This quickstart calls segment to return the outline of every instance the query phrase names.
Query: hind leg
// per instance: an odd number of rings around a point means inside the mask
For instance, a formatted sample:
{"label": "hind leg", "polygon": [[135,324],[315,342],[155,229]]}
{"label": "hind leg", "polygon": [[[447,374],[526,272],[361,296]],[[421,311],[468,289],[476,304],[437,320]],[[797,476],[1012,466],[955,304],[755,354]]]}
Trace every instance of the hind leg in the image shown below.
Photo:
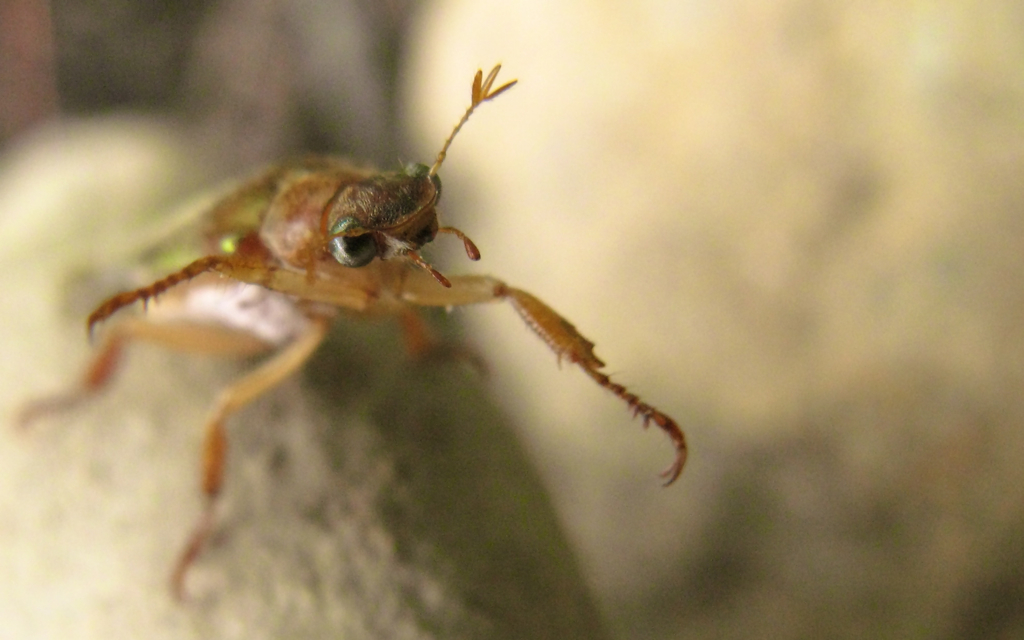
{"label": "hind leg", "polygon": [[181,321],[175,322],[158,322],[144,316],[126,318],[114,324],[108,329],[88,362],[80,379],[69,389],[29,401],[20,407],[13,419],[17,427],[26,428],[41,418],[70,410],[104,390],[115,376],[126,349],[132,342],[144,342],[179,351],[216,355],[242,356],[253,355],[269,350],[273,346],[247,332],[206,323]]}
{"label": "hind leg", "polygon": [[176,564],[171,577],[173,594],[179,599],[184,598],[184,580],[188,569],[200,554],[213,528],[216,501],[222,489],[227,446],[225,423],[229,417],[271,389],[300,368],[308,359],[325,338],[330,324],[329,319],[321,317],[311,317],[305,330],[268,360],[222,391],[212,412],[206,423],[202,462],[202,490],[206,498],[205,508]]}

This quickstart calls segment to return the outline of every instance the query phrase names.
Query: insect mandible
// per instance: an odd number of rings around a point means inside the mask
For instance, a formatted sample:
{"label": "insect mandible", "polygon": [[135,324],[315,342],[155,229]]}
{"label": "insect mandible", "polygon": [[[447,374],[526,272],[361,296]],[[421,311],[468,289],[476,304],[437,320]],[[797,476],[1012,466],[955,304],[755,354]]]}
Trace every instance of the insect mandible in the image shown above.
{"label": "insect mandible", "polygon": [[[324,339],[338,309],[416,317],[416,306],[446,307],[505,300],[560,359],[578,365],[594,381],[623,400],[646,427],[653,422],[669,436],[675,448],[675,461],[661,474],[670,485],[682,471],[688,453],[684,435],[677,422],[605,375],[591,343],[568,321],[536,297],[490,276],[474,275],[446,277],[425,261],[418,250],[442,233],[457,236],[471,261],[480,259],[480,251],[466,235],[453,227],[439,226],[437,208],[442,188],[438,173],[452,141],[477,107],[516,85],[514,80],[492,89],[501,66],[497,64],[485,78],[479,70],[473,81],[470,105],[447,138],[433,165],[411,164],[401,171],[381,172],[335,157],[311,157],[275,166],[229,193],[203,215],[193,261],[146,286],[120,293],[101,303],[87,318],[88,333],[122,309],[140,301],[148,313],[121,317],[108,324],[80,382],[73,390],[26,404],[16,420],[24,426],[42,416],[69,407],[101,390],[110,381],[126,345],[140,340],[179,350],[238,355],[271,353],[259,366],[222,390],[205,425],[202,465],[202,487],[206,506],[172,572],[172,591],[181,598],[186,571],[200,553],[214,526],[214,507],[223,485],[227,443],[225,421],[300,368]],[[211,297],[232,302],[211,307]]]}

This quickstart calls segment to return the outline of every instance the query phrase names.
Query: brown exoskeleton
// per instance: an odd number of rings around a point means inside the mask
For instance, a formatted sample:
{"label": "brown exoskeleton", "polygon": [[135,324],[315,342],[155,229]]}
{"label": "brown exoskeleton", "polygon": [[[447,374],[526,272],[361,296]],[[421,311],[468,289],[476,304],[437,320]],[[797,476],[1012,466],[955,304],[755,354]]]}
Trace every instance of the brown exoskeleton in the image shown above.
{"label": "brown exoskeleton", "polygon": [[418,250],[441,233],[458,236],[471,260],[481,257],[474,243],[456,228],[439,226],[436,207],[442,191],[438,171],[456,134],[478,106],[514,86],[515,80],[492,90],[500,64],[485,77],[478,71],[473,82],[471,104],[446,141],[432,166],[414,164],[399,172],[380,173],[340,159],[319,156],[274,167],[227,195],[203,215],[192,262],[147,286],[117,294],[99,305],[88,318],[88,332],[123,308],[141,300],[149,314],[125,316],[107,328],[79,386],[70,392],[28,404],[19,417],[23,424],[89,396],[108,383],[125,346],[139,339],[182,350],[243,355],[273,352],[261,365],[222,391],[205,426],[202,487],[207,504],[171,576],[175,593],[181,596],[186,570],[199,554],[212,528],[214,504],[222,487],[227,442],[224,421],[301,367],[324,339],[338,308],[415,317],[416,306],[450,306],[506,300],[559,358],[578,365],[591,378],[623,400],[647,424],[652,422],[668,434],[677,450],[674,463],[662,473],[669,485],[680,475],[687,453],[684,435],[675,421],[602,373],[604,363],[595,356],[592,343],[576,331],[575,327],[535,296],[489,276],[443,276],[420,256]]}

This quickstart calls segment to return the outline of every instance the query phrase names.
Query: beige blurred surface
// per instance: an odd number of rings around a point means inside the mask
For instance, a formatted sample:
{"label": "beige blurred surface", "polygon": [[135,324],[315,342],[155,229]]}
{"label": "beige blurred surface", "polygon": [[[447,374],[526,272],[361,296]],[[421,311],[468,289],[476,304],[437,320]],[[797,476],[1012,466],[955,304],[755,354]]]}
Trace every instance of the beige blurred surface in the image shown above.
{"label": "beige blurred surface", "polygon": [[755,2],[449,2],[435,3],[422,21],[408,74],[410,120],[419,124],[421,147],[428,150],[465,99],[465,69],[499,62],[521,85],[477,115],[450,151],[445,175],[448,209],[484,252],[479,266],[539,295],[565,314],[591,339],[615,376],[687,427],[692,448],[689,466],[676,486],[658,490],[653,474],[670,454],[660,433],[643,434],[616,403],[575,372],[562,371],[509,314],[467,312],[475,341],[495,364],[496,388],[533,446],[606,610],[625,637],[875,636],[956,636],[970,629],[1019,629],[1020,591],[1024,555],[1014,550],[1021,524],[1020,440],[1024,242],[1024,15],[1014,3]]}

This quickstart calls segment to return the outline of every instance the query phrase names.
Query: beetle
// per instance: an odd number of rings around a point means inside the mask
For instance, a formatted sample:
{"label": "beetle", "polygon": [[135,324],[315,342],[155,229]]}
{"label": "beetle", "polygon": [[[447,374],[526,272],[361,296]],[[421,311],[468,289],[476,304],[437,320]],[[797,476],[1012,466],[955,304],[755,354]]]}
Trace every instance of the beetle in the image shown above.
{"label": "beetle", "polygon": [[[399,171],[383,172],[336,157],[308,157],[274,166],[229,192],[198,218],[199,230],[190,232],[194,259],[148,285],[119,293],[102,302],[86,319],[90,336],[102,322],[105,330],[79,384],[71,390],[24,405],[16,421],[24,426],[51,412],[65,409],[101,390],[110,381],[125,348],[133,341],[147,341],[173,349],[235,355],[270,354],[261,364],[221,391],[205,426],[202,459],[202,487],[206,506],[172,572],[172,591],[182,598],[185,573],[201,552],[214,526],[214,507],[222,489],[227,448],[225,421],[303,366],[326,336],[338,310],[402,316],[407,331],[416,334],[417,307],[445,307],[506,300],[558,357],[579,366],[590,378],[625,402],[646,427],[652,422],[667,434],[675,447],[675,460],[662,474],[667,485],[678,479],[688,455],[685,437],[677,422],[601,372],[605,365],[594,353],[594,345],[563,317],[535,296],[487,275],[444,276],[418,253],[441,233],[458,237],[471,261],[480,259],[479,249],[460,229],[439,225],[437,206],[442,192],[438,171],[453,140],[476,108],[516,85],[515,79],[493,89],[500,68],[497,64],[485,78],[479,70],[473,80],[470,105],[446,139],[432,166],[412,163]],[[132,315],[118,312],[139,302],[147,313]],[[160,262],[166,257],[155,251],[149,261]],[[117,322],[104,322],[117,314]]]}

